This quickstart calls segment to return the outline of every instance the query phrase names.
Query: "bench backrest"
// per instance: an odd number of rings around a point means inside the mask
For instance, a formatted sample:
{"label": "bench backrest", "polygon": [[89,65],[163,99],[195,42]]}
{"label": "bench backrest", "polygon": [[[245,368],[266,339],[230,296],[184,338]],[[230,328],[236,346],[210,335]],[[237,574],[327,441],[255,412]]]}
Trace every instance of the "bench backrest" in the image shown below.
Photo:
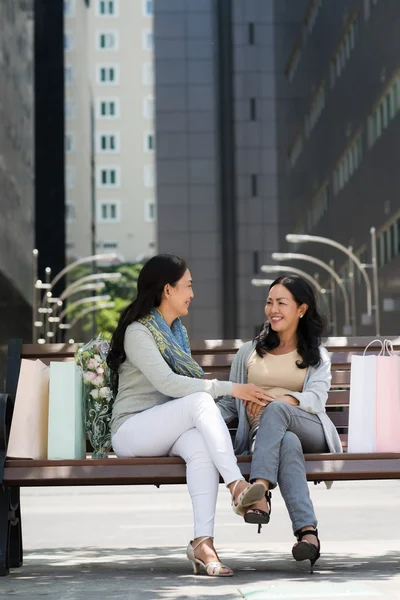
{"label": "bench backrest", "polygon": [[[324,344],[329,352],[332,363],[332,383],[326,407],[328,415],[336,426],[345,448],[347,444],[347,438],[350,396],[350,376],[351,356],[361,354],[372,339],[363,337],[353,338],[339,337],[337,338],[328,338]],[[206,373],[206,377],[227,380],[229,376],[230,367],[237,351],[246,340],[204,340],[192,342],[192,355],[202,367]],[[13,342],[10,343],[9,362],[7,381],[9,381],[9,374],[16,372],[15,364],[20,358],[39,359],[48,364],[52,361],[67,361],[74,360],[74,355],[80,344],[18,344],[19,352],[15,346],[13,352]],[[386,337],[392,341],[395,351],[400,352],[400,337]],[[368,349],[368,354],[376,354],[380,349],[380,345],[373,345]],[[7,389],[7,392],[13,395],[13,389]],[[10,366],[10,361],[14,363],[14,367]],[[16,390],[16,381],[12,387]],[[15,380],[15,376],[10,378]]]}

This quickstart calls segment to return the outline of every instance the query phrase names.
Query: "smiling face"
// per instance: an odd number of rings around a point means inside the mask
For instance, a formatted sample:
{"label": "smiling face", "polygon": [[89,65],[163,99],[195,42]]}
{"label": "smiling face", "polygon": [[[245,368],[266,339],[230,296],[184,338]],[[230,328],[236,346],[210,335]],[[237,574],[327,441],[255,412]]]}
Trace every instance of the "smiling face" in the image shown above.
{"label": "smiling face", "polygon": [[183,276],[174,286],[167,284],[164,289],[164,294],[167,301],[169,311],[178,317],[184,316],[188,314],[189,307],[194,295],[192,287],[192,279],[190,271],[186,270]]}
{"label": "smiling face", "polygon": [[272,329],[279,334],[286,333],[296,333],[300,317],[304,315],[308,307],[305,303],[299,306],[291,292],[283,284],[276,284],[270,289],[265,308],[265,313]]}

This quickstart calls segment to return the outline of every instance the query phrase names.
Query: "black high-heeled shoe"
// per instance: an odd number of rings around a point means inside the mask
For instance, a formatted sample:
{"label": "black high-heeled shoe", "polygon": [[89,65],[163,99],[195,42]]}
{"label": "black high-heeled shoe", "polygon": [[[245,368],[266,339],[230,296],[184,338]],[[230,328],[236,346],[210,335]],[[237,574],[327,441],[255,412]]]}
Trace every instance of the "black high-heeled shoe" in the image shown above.
{"label": "black high-heeled shoe", "polygon": [[[293,546],[292,551],[293,558],[297,561],[310,560],[310,573],[313,574],[313,568],[315,563],[320,557],[320,541],[318,537],[318,529],[310,529],[299,532],[296,532],[296,535],[298,542]],[[317,545],[311,543],[307,541],[302,541],[302,538],[307,535],[312,535],[316,537],[317,541]]]}
{"label": "black high-heeled shoe", "polygon": [[250,508],[245,512],[243,517],[245,522],[251,524],[258,524],[258,533],[261,533],[261,529],[263,524],[268,524],[270,520],[271,506],[271,500],[272,496],[270,491],[266,489],[265,495],[269,508],[269,512],[260,509]]}

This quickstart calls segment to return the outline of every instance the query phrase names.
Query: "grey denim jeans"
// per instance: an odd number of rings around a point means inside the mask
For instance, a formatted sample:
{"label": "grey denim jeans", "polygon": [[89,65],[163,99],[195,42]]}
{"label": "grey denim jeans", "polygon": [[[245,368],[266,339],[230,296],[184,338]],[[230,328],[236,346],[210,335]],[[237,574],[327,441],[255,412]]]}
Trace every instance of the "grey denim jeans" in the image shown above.
{"label": "grey denim jeans", "polygon": [[306,477],[306,469],[303,453],[320,453],[329,451],[326,441],[322,425],[317,415],[311,414],[283,402],[276,401],[269,404],[263,411],[253,445],[253,455],[250,476],[250,481],[260,478],[270,481],[270,490],[278,484],[290,516],[294,533],[303,527],[311,525],[317,526],[317,521],[310,495]]}

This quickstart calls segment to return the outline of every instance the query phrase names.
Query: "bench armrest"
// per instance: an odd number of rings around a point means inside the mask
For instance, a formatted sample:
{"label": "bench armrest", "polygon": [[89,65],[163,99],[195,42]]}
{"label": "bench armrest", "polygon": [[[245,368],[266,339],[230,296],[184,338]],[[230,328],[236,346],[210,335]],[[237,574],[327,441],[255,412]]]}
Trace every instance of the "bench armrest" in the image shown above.
{"label": "bench armrest", "polygon": [[0,397],[0,485],[2,485],[3,480],[4,466],[7,450],[8,440],[10,432],[11,423],[13,410],[13,404],[9,395],[1,392]]}

